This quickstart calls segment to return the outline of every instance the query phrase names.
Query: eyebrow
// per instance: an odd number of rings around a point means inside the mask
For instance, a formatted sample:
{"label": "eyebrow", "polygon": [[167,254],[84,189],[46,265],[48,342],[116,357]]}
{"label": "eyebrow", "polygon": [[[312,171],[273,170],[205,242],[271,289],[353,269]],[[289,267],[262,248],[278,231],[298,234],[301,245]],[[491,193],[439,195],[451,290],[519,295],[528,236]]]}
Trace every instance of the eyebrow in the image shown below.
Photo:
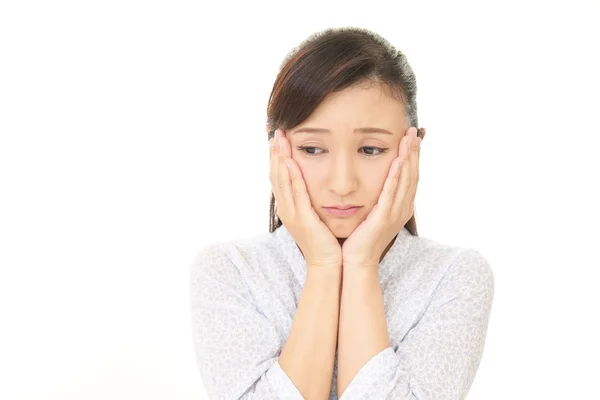
{"label": "eyebrow", "polygon": [[[362,134],[375,133],[386,134],[393,135],[393,133],[387,130],[381,128],[371,127],[363,127],[354,129],[354,133],[364,133]],[[327,129],[321,128],[315,128],[305,127],[297,130],[292,134],[303,133],[303,132],[307,133],[331,133],[331,131]]]}

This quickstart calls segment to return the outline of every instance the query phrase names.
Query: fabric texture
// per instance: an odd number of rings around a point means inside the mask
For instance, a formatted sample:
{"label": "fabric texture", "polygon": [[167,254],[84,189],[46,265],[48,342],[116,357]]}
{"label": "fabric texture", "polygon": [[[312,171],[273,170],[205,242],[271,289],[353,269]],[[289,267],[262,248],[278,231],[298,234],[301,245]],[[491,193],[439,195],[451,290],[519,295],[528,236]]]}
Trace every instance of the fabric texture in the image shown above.
{"label": "fabric texture", "polygon": [[[429,400],[464,399],[475,377],[483,352],[494,292],[494,277],[490,263],[475,249],[444,245],[427,238],[413,236],[403,227],[379,265],[379,276],[384,298],[384,308],[391,345],[376,355],[363,366],[345,390],[340,400],[408,399]],[[273,231],[235,240],[215,242],[203,248],[194,259],[190,268],[192,333],[195,355],[203,383],[211,399],[303,399],[302,395],[279,364],[278,358],[287,340],[306,279],[306,263],[291,234],[284,225]],[[337,399],[337,351],[329,400]]]}

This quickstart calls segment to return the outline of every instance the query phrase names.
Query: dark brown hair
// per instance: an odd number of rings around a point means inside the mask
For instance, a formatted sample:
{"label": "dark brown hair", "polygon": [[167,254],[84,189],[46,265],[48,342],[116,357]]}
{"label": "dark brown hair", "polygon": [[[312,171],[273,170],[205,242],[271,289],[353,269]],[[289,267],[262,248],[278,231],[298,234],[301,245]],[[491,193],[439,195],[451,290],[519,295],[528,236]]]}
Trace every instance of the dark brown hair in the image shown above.
{"label": "dark brown hair", "polygon": [[[267,111],[268,140],[272,138],[276,129],[290,130],[307,119],[323,99],[330,93],[339,91],[363,83],[380,83],[389,95],[402,102],[406,111],[410,127],[418,127],[416,96],[417,87],[416,78],[404,54],[396,49],[385,39],[379,35],[366,29],[357,27],[343,27],[341,28],[329,28],[311,35],[291,51],[282,62],[269,99]],[[283,224],[276,214],[275,196],[271,192],[269,232],[272,232]],[[413,236],[418,236],[414,212],[405,226]],[[417,133],[421,137],[421,129]]]}

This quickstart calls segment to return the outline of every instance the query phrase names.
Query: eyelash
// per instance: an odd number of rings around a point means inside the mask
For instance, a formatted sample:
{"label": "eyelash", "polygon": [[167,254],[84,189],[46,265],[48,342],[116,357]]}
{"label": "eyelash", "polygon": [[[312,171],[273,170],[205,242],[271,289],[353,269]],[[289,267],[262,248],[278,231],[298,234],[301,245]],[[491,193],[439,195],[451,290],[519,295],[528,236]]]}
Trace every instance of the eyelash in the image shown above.
{"label": "eyelash", "polygon": [[[379,151],[379,154],[365,154],[366,158],[371,158],[376,157],[382,155],[387,152],[388,148],[380,148],[372,146],[364,146],[360,148],[362,149],[366,148],[373,149]],[[310,157],[314,157],[318,155],[320,154],[314,154],[308,153],[304,150],[309,149],[319,149],[318,147],[310,146],[300,146],[302,147],[297,147],[297,149],[303,152]]]}

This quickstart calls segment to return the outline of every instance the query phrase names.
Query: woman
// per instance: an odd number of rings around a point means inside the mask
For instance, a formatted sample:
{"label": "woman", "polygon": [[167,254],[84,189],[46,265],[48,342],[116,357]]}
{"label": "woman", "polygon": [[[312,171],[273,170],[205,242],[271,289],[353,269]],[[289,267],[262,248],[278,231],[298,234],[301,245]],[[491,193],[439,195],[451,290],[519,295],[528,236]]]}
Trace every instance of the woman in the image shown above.
{"label": "woman", "polygon": [[414,213],[421,139],[425,137],[425,128],[417,129],[416,78],[404,55],[377,34],[361,28],[336,28],[314,34],[293,50],[283,62],[269,101],[267,130],[270,143],[270,176],[272,191],[269,232],[251,238],[215,243],[201,250],[191,266],[194,351],[208,395],[215,399],[464,399],[471,385],[482,357],[494,290],[493,271],[483,256],[474,249],[448,246],[418,236]]}

